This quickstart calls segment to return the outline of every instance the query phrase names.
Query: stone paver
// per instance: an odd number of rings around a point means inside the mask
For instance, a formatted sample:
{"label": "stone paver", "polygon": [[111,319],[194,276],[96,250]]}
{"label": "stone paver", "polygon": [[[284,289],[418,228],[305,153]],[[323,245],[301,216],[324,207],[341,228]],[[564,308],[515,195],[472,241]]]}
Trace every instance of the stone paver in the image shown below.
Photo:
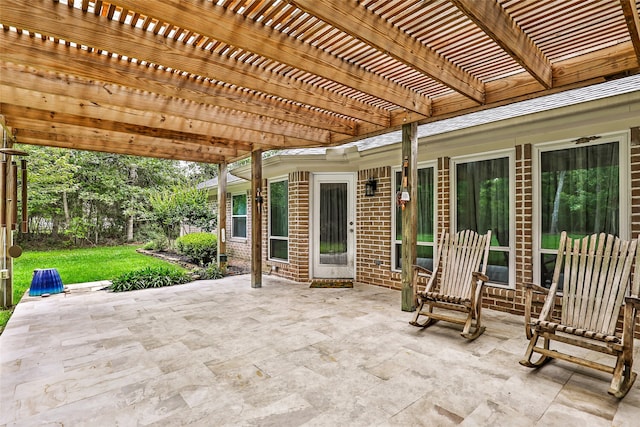
{"label": "stone paver", "polygon": [[[400,292],[383,288],[358,284],[352,289],[311,289],[306,285],[266,276],[261,289],[251,289],[249,276],[236,276],[214,281],[201,281],[173,287],[115,294],[104,291],[80,292],[22,299],[0,339],[0,425],[126,426],[130,425],[275,426],[456,426],[633,426],[640,420],[640,380],[621,402],[607,394],[610,376],[555,360],[536,372],[517,364],[527,345],[521,317],[485,310],[483,314],[487,332],[472,343],[461,338],[457,327],[439,323],[425,331],[408,325],[411,315],[400,310]],[[636,360],[640,360],[640,345],[636,345]]]}

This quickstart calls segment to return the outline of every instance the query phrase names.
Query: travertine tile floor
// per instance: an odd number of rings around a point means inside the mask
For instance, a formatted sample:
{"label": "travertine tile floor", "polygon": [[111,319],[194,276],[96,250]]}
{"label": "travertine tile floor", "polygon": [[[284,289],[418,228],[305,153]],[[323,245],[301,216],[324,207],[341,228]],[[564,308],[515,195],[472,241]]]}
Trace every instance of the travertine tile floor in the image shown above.
{"label": "travertine tile floor", "polygon": [[265,276],[262,289],[251,289],[249,276],[237,276],[215,281],[201,281],[175,287],[116,294],[103,291],[52,295],[48,298],[23,298],[0,339],[0,425],[36,426],[191,425],[214,426],[453,426],[640,426],[640,380],[621,402],[606,393],[610,376],[556,361],[535,372],[518,364],[526,345],[521,317],[485,310],[486,333],[474,342],[464,340],[457,329],[442,322],[424,331],[408,325],[411,315],[400,310],[400,292],[361,284],[352,289],[311,289],[305,285]]}

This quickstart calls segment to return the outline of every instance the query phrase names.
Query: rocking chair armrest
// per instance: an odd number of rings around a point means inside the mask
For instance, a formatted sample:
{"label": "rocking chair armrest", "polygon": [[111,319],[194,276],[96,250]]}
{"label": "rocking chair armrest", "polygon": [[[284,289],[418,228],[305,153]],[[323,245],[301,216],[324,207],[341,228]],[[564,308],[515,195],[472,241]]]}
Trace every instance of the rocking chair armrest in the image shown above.
{"label": "rocking chair armrest", "polygon": [[549,292],[549,288],[546,288],[534,283],[525,283],[524,286],[525,286],[525,290],[530,290],[537,293],[548,294]]}
{"label": "rocking chair armrest", "polygon": [[[547,319],[552,310],[553,299],[549,299],[550,289],[541,286],[533,283],[528,282],[524,284],[525,292],[525,311],[524,322],[527,339],[531,339],[533,335],[533,331],[531,325],[533,294],[545,294],[545,302],[540,314],[540,319]],[[557,285],[551,287],[554,289],[554,294]]]}
{"label": "rocking chair armrest", "polygon": [[489,279],[489,277],[487,275],[480,272],[472,272],[472,274],[473,278],[477,281],[481,281],[484,283],[488,281]]}
{"label": "rocking chair armrest", "polygon": [[636,309],[640,309],[640,297],[636,296],[626,296],[625,299],[625,304],[629,304],[633,305]]}
{"label": "rocking chair armrest", "polygon": [[414,263],[413,267],[416,271],[417,269],[418,274],[431,275],[434,273],[430,270],[422,266],[415,264]]}

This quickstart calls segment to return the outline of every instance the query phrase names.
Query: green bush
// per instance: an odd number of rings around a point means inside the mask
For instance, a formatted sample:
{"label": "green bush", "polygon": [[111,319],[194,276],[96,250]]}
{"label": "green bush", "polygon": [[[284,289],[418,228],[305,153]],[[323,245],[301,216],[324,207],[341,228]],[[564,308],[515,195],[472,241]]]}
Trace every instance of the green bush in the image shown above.
{"label": "green bush", "polygon": [[217,236],[214,234],[203,232],[185,234],[177,239],[176,240],[176,248],[178,252],[187,256],[195,263],[201,266],[205,266],[215,260],[217,255]]}
{"label": "green bush", "polygon": [[225,273],[224,269],[220,267],[217,263],[212,262],[204,267],[194,271],[194,274],[198,275],[200,279],[205,280],[219,279],[224,277]]}
{"label": "green bush", "polygon": [[185,272],[165,267],[147,267],[142,269],[124,273],[112,280],[112,283],[109,289],[115,292],[119,292],[151,288],[156,288],[187,283],[192,280],[190,275]]}
{"label": "green bush", "polygon": [[163,235],[157,235],[149,241],[144,244],[143,249],[148,250],[161,251],[166,250],[170,247],[170,243],[167,237]]}

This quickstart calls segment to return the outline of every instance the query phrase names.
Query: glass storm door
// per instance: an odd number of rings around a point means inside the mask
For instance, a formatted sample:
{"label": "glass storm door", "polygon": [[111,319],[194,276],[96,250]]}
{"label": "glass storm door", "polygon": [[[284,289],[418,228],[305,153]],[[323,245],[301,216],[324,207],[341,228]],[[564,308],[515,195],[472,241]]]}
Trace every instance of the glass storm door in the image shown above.
{"label": "glass storm door", "polygon": [[312,242],[313,258],[313,277],[318,278],[354,278],[355,217],[354,200],[354,174],[321,174],[314,177],[313,234]]}

